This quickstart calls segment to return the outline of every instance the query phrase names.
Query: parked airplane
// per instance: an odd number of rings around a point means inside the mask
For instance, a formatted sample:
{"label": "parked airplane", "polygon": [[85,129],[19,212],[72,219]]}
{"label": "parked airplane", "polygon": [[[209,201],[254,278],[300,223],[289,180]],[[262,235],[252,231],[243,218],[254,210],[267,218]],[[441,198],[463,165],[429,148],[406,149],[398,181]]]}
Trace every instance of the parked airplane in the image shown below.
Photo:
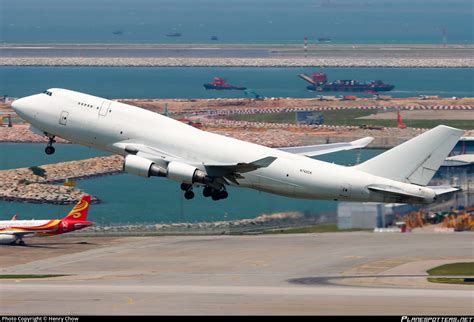
{"label": "parked airplane", "polygon": [[246,187],[290,197],[312,199],[416,203],[430,203],[436,200],[437,195],[455,190],[450,187],[430,187],[426,186],[463,133],[461,130],[441,125],[359,165],[347,167],[309,158],[316,155],[365,146],[372,140],[367,138],[351,142],[303,147],[274,149],[203,131],[159,114],[129,105],[69,90],[54,88],[42,93],[22,98],[13,102],[12,106],[19,116],[32,125],[32,130],[50,138],[45,151],[49,154],[54,153],[54,137],[59,136],[72,142],[100,149],[125,156],[123,169],[128,173],[144,177],[158,176],[177,181],[185,192],[185,199],[194,198],[193,186],[203,186],[203,196],[217,200],[227,198],[226,185]]}
{"label": "parked airplane", "polygon": [[51,220],[20,220],[16,219],[16,215],[9,221],[0,221],[0,244],[9,244],[13,245],[17,244],[22,246],[25,245],[23,238],[37,236],[50,236],[57,235],[85,228],[93,224],[93,223],[87,220],[87,216],[91,199],[91,197],[87,195],[80,200],[67,216],[60,220],[59,219]]}

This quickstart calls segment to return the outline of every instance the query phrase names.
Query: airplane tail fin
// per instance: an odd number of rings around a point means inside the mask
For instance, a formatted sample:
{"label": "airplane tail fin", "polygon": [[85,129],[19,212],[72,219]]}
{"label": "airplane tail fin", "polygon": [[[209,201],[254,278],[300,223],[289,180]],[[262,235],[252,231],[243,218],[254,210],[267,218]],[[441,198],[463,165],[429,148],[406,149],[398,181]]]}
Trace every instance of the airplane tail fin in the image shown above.
{"label": "airplane tail fin", "polygon": [[91,196],[90,195],[86,195],[82,197],[82,198],[69,213],[63,220],[85,221],[87,220],[87,216],[91,200]]}
{"label": "airplane tail fin", "polygon": [[458,129],[442,125],[440,125],[432,129],[361,164],[354,167],[355,169],[378,176],[398,181],[425,186],[427,185],[443,162],[452,150],[465,131]]}

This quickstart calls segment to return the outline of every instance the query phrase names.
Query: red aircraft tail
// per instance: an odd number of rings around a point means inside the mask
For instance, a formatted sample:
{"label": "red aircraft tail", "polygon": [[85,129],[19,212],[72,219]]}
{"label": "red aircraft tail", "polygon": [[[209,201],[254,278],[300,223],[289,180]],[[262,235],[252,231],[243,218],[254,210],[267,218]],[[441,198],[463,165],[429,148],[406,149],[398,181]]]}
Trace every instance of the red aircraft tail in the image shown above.
{"label": "red aircraft tail", "polygon": [[87,221],[87,216],[91,200],[91,196],[90,195],[86,195],[82,197],[82,198],[70,212],[63,220],[72,221]]}

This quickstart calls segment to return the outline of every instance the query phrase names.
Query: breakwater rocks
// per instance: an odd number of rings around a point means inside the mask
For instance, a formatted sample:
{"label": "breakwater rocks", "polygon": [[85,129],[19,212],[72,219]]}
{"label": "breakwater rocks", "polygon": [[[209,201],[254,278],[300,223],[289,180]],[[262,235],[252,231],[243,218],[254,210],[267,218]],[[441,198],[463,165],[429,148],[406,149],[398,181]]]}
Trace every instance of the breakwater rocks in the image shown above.
{"label": "breakwater rocks", "polygon": [[[28,126],[15,125],[14,127],[0,127],[0,142],[21,143],[45,143],[45,146],[48,142],[47,136],[38,135],[30,131]],[[69,143],[69,142],[56,136],[56,143]]]}
{"label": "breakwater rocks", "polygon": [[297,212],[284,212],[286,213],[264,214],[252,219],[246,219],[227,221],[192,223],[158,224],[138,224],[116,225],[97,225],[91,226],[79,232],[70,234],[71,236],[76,235],[89,235],[87,236],[105,235],[138,236],[145,235],[214,235],[231,234],[258,233],[267,230],[284,229],[294,227],[301,227],[327,223],[336,223],[336,218],[335,214],[305,214]]}
{"label": "breakwater rocks", "polygon": [[218,57],[214,58],[176,57],[0,57],[0,66],[72,66],[113,67],[341,67],[348,68],[353,67],[374,68],[378,67],[391,68],[474,68],[474,58],[418,58],[414,57],[410,58],[322,58],[310,57],[306,58],[302,57],[286,58],[275,57],[263,58],[234,58]]}
{"label": "breakwater rocks", "polygon": [[[113,174],[122,172],[123,157],[119,156],[111,156],[107,157],[100,157],[77,161],[64,162],[27,168],[22,168],[0,171],[0,200],[36,203],[67,204],[74,204],[86,193],[77,188],[58,184],[66,180],[81,179]],[[93,202],[100,202],[99,198],[93,197]]]}

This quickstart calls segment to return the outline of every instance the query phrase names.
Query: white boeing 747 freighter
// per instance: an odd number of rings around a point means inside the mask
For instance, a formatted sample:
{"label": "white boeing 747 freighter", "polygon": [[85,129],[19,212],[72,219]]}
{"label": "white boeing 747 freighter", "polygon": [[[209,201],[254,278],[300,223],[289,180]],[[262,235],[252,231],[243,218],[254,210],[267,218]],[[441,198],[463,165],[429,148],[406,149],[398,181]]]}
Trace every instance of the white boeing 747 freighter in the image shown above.
{"label": "white boeing 747 freighter", "polygon": [[360,201],[414,203],[430,203],[435,201],[438,195],[456,190],[451,187],[428,187],[428,183],[463,134],[462,130],[441,125],[363,163],[355,166],[342,166],[312,159],[316,155],[366,146],[373,138],[366,138],[346,143],[275,149],[203,131],[159,114],[133,106],[65,89],[53,88],[38,94],[18,99],[11,105],[17,114],[31,125],[32,131],[49,137],[49,143],[45,150],[48,155],[54,153],[54,138],[58,136],[73,142],[107,151],[124,156],[124,170],[128,173],[144,177],[165,177],[180,183],[187,200],[194,197],[193,188],[200,186],[204,196],[217,200],[227,198],[226,185],[245,187],[294,198]]}

